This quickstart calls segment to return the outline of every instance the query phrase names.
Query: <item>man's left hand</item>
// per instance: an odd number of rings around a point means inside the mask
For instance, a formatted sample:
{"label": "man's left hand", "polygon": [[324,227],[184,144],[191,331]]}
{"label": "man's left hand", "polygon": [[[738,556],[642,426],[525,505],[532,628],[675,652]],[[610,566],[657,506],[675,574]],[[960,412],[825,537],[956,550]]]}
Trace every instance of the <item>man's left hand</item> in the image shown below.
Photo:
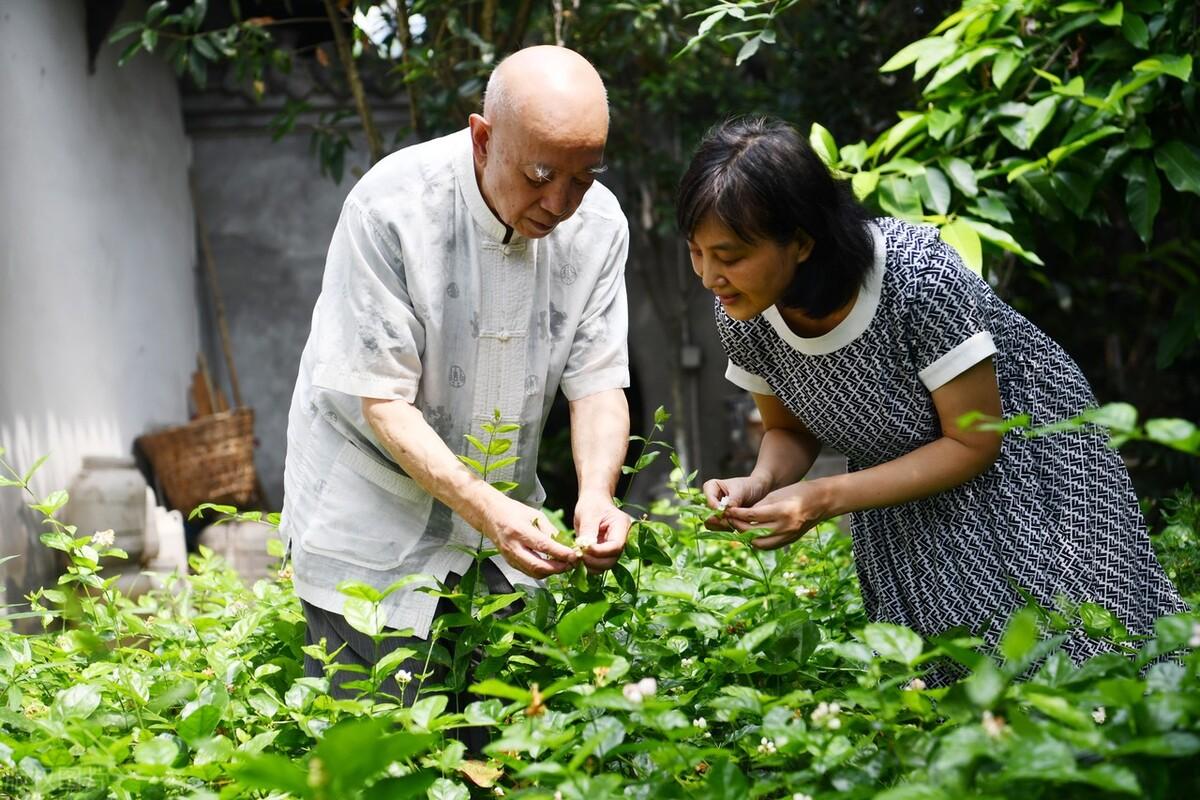
{"label": "man's left hand", "polygon": [[596,493],[580,494],[575,507],[575,541],[582,549],[582,559],[590,572],[597,573],[611,568],[618,560],[624,548],[632,521],[629,515],[617,508],[610,497]]}

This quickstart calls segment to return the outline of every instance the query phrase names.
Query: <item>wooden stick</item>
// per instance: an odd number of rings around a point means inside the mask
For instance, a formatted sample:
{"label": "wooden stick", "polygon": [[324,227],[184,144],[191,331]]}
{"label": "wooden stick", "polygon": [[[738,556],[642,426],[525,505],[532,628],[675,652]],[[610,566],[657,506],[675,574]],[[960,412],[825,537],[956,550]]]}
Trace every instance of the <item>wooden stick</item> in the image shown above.
{"label": "wooden stick", "polygon": [[200,241],[206,276],[212,300],[235,406],[240,409],[243,405],[237,373],[233,359],[231,341],[222,298],[219,288],[215,265],[196,192],[194,178],[190,178],[190,187],[197,228],[197,234]]}

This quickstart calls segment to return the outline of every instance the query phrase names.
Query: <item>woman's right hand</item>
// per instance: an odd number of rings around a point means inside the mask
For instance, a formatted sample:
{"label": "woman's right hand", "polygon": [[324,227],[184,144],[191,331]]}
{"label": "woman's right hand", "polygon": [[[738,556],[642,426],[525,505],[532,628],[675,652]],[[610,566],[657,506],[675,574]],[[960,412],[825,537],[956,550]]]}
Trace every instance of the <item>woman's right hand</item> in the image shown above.
{"label": "woman's right hand", "polygon": [[752,476],[715,479],[707,480],[702,487],[708,506],[718,512],[704,523],[710,530],[729,530],[730,527],[723,517],[723,511],[728,508],[753,506],[772,490],[768,481]]}

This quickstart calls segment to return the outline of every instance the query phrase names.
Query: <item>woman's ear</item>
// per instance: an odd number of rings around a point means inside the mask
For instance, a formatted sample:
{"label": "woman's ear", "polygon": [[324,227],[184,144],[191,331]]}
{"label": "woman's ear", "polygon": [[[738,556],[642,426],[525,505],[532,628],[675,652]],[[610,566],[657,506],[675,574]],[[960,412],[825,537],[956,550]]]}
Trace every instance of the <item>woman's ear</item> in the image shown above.
{"label": "woman's ear", "polygon": [[805,261],[810,257],[815,244],[815,240],[803,230],[798,230],[796,240],[798,246],[797,259],[797,263],[801,263]]}

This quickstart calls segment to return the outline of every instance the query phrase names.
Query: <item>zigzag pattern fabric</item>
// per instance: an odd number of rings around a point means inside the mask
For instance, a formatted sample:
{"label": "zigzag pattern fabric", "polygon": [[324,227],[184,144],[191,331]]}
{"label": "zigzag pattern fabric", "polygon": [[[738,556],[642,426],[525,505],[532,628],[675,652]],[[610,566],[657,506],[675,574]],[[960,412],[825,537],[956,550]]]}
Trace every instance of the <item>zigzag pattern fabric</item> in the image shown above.
{"label": "zigzag pattern fabric", "polygon": [[[959,487],[923,500],[853,514],[852,532],[856,565],[869,618],[906,625],[928,637],[962,625],[995,645],[1010,613],[1026,604],[1017,587],[1027,591],[1044,607],[1055,608],[1062,597],[1075,604],[1094,602],[1113,612],[1133,634],[1149,634],[1157,616],[1188,610],[1152,552],[1140,508],[1124,463],[1102,433],[1072,432],[1031,439],[1014,434],[1005,437],[1000,457],[985,473]],[[874,223],[882,234],[886,260],[875,316],[857,337],[833,351],[814,355],[797,351],[763,315],[741,323],[730,318],[716,305],[717,326],[730,363],[764,380],[772,391],[823,444],[846,454],[851,472],[895,459],[940,437],[940,426],[930,393],[917,374],[975,335],[988,331],[996,347],[994,359],[1005,417],[1029,412],[1036,426],[1071,418],[1097,403],[1079,367],[1057,343],[996,296],[985,280],[971,272],[933,228],[882,217]],[[1109,646],[1077,629],[1063,647],[1078,662]],[[980,359],[955,367],[959,374]]]}

